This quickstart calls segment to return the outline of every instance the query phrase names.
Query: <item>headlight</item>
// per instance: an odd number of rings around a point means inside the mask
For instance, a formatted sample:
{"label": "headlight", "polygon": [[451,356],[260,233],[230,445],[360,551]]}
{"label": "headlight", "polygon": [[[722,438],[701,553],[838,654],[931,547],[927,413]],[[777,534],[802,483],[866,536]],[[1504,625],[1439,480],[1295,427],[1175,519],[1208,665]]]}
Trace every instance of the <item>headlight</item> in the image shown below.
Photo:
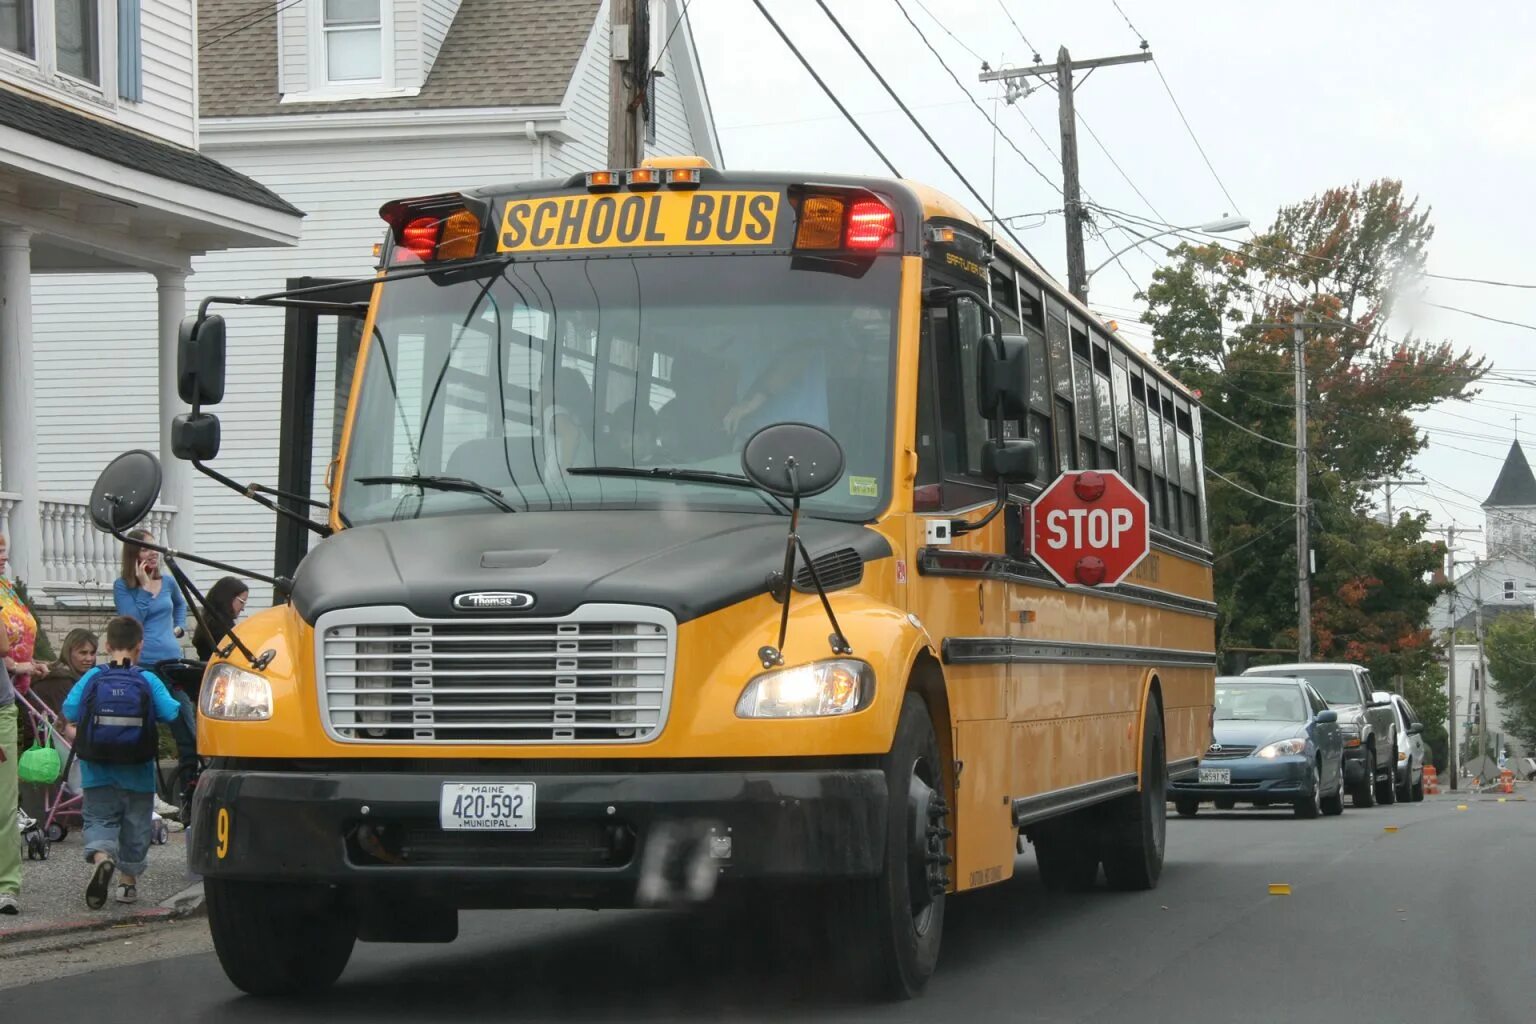
{"label": "headlight", "polygon": [[1256,753],[1257,757],[1270,759],[1282,756],[1298,755],[1305,751],[1307,741],[1303,738],[1293,738],[1272,743],[1262,748]]}
{"label": "headlight", "polygon": [[874,694],[874,672],[867,663],[850,659],[834,659],[760,674],[748,683],[737,703],[736,714],[744,718],[792,718],[840,715],[853,712],[868,706]]}
{"label": "headlight", "polygon": [[227,663],[217,663],[205,673],[200,696],[200,710],[203,715],[211,719],[242,721],[256,721],[271,718],[272,696],[270,684],[263,676]]}

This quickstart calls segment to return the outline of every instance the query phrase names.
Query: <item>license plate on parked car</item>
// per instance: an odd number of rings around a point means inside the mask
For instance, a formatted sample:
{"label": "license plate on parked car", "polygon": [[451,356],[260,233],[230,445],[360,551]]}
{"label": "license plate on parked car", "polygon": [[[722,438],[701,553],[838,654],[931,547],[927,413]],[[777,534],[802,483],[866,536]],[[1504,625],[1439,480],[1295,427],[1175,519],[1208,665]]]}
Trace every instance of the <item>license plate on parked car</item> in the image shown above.
{"label": "license plate on parked car", "polygon": [[1200,768],[1198,774],[1198,780],[1201,785],[1210,784],[1228,785],[1231,781],[1231,774],[1230,769],[1222,768]]}
{"label": "license plate on parked car", "polygon": [[536,786],[531,782],[512,783],[443,783],[440,801],[440,825],[443,830],[497,830],[530,831],[535,829]]}

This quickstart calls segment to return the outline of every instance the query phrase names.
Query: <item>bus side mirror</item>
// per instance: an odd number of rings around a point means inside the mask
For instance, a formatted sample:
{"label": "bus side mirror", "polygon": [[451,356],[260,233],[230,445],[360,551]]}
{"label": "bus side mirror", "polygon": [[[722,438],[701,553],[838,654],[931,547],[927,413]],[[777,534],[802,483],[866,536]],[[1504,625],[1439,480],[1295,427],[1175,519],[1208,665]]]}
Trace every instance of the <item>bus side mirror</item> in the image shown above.
{"label": "bus side mirror", "polygon": [[1034,441],[1026,439],[989,440],[983,447],[981,453],[981,470],[983,477],[991,481],[1011,484],[1033,482],[1038,475],[1038,451]]}
{"label": "bus side mirror", "polygon": [[196,315],[184,318],[180,326],[178,342],[178,393],[183,402],[194,406],[218,404],[224,396],[226,359],[225,322],[221,316],[213,315],[199,319]]}
{"label": "bus side mirror", "polygon": [[983,338],[977,352],[977,391],[978,413],[988,421],[998,417],[1007,420],[1021,419],[1027,416],[1029,392],[1027,350],[1028,340],[1024,336],[1004,335],[1000,339],[989,334]]}
{"label": "bus side mirror", "polygon": [[172,451],[177,458],[190,461],[209,461],[216,457],[220,448],[221,428],[218,417],[210,413],[178,414],[173,420],[171,433]]}

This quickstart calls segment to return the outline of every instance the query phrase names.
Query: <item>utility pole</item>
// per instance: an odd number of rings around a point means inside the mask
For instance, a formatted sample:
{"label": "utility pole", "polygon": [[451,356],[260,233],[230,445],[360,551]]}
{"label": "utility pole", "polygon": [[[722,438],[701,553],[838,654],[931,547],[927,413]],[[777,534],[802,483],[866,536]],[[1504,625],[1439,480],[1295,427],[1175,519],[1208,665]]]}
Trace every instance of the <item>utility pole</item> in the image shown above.
{"label": "utility pole", "polygon": [[[1452,523],[1445,527],[1447,538],[1447,578],[1452,586],[1449,596],[1449,626],[1447,694],[1449,707],[1447,764],[1451,791],[1459,790],[1459,748],[1457,734],[1457,674],[1456,670],[1457,624],[1456,600],[1460,590],[1455,581],[1456,553],[1455,539],[1458,533],[1479,533],[1479,529],[1460,529]],[[1469,718],[1471,702],[1469,694]]]}
{"label": "utility pole", "polygon": [[1478,720],[1479,732],[1479,771],[1488,758],[1487,739],[1489,728],[1489,717],[1487,711],[1488,678],[1484,645],[1484,634],[1482,613],[1483,607],[1481,588],[1480,559],[1473,558],[1473,567],[1475,594],[1475,638],[1477,646],[1477,687],[1479,710]]}
{"label": "utility pole", "polygon": [[1310,619],[1310,559],[1307,442],[1307,384],[1305,364],[1305,337],[1301,312],[1297,311],[1293,316],[1295,378],[1295,417],[1296,479],[1295,487],[1296,521],[1298,636],[1298,661],[1309,662],[1312,652],[1312,637]]}
{"label": "utility pole", "polygon": [[1034,67],[982,72],[979,81],[1001,81],[1007,82],[1009,103],[1032,90],[1026,89],[1016,92],[1014,83],[1030,77],[1042,78],[1055,77],[1058,96],[1065,228],[1069,291],[1084,304],[1087,300],[1087,275],[1085,261],[1083,230],[1085,214],[1081,203],[1074,103],[1074,73],[1113,65],[1151,61],[1152,55],[1144,42],[1142,52],[1073,62],[1066,47],[1060,47],[1056,65],[1038,64]]}
{"label": "utility pole", "polygon": [[1427,486],[1427,481],[1420,479],[1385,479],[1381,480],[1366,481],[1368,487],[1382,487],[1384,491],[1385,513],[1388,527],[1396,524],[1393,516],[1392,493],[1394,487],[1415,486]]}
{"label": "utility pole", "polygon": [[607,166],[613,169],[626,169],[639,166],[643,157],[645,80],[649,57],[648,47],[644,45],[647,35],[648,0],[610,0],[610,87],[608,129]]}

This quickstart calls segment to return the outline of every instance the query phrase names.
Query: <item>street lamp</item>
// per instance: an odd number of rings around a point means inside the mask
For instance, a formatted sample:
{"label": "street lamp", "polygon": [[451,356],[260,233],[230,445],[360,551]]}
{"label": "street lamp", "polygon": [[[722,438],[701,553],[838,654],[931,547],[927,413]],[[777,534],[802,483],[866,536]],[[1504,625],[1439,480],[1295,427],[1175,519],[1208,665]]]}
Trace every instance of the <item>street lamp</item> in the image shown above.
{"label": "street lamp", "polygon": [[1223,233],[1245,229],[1251,225],[1249,219],[1241,217],[1224,217],[1204,224],[1185,227],[1170,227],[1150,235],[1145,235],[1122,224],[1118,225],[1129,233],[1137,236],[1138,240],[1123,248],[1114,252],[1099,265],[1086,273],[1084,280],[1084,288],[1085,294],[1093,276],[1125,253],[1145,243],[1170,234],[1188,231],[1194,231],[1208,234]]}

